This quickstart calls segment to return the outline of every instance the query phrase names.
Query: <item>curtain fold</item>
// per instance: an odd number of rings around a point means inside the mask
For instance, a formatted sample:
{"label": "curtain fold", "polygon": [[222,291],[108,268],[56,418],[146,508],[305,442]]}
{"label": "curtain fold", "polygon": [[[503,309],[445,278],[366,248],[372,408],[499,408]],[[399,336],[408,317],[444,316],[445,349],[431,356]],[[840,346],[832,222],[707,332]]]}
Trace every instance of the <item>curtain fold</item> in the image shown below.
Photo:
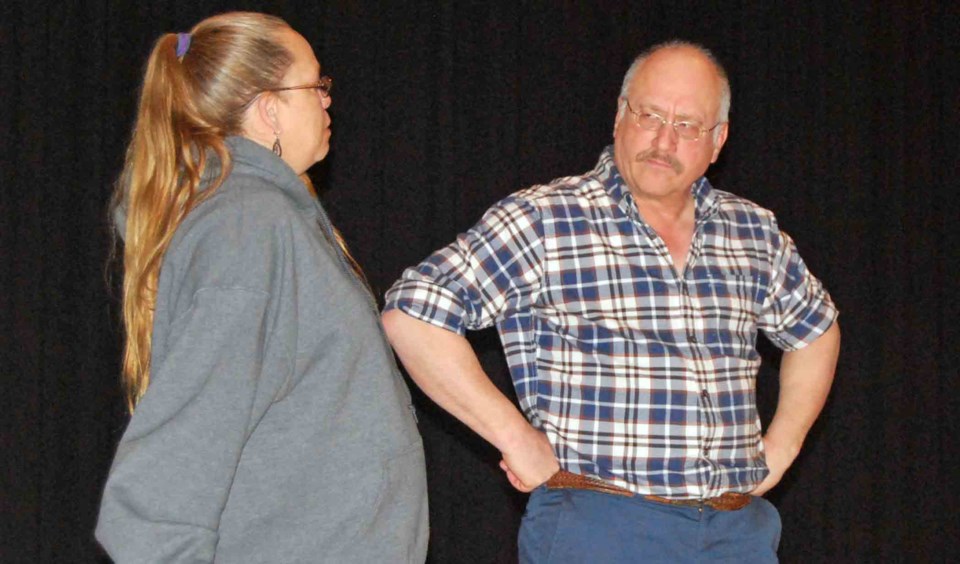
{"label": "curtain fold", "polygon": [[[703,43],[725,64],[732,83],[731,138],[709,175],[716,185],[772,209],[840,307],[843,344],[833,395],[785,482],[770,496],[783,514],[783,562],[937,560],[960,551],[958,460],[958,288],[957,104],[959,8],[951,2],[804,4],[665,2],[346,2],[39,2],[4,3],[0,10],[0,376],[3,422],[0,438],[7,469],[0,477],[0,562],[98,561],[103,558],[92,536],[102,484],[125,422],[118,372],[120,344],[116,268],[107,264],[112,239],[105,210],[133,119],[139,76],[152,42],[163,32],[187,30],[205,16],[239,6],[281,15],[313,44],[325,72],[334,78],[331,156],[312,171],[327,207],[380,296],[401,272],[472,225],[491,203],[520,188],[589,170],[611,137],[621,79],[634,54],[653,43],[676,37]],[[525,497],[512,491],[496,466],[500,454],[416,393],[427,452],[431,510],[431,562],[514,562],[517,530]],[[512,394],[497,335],[491,329],[470,336],[495,384]],[[776,352],[765,345],[759,392],[763,419],[769,420],[776,402]]]}

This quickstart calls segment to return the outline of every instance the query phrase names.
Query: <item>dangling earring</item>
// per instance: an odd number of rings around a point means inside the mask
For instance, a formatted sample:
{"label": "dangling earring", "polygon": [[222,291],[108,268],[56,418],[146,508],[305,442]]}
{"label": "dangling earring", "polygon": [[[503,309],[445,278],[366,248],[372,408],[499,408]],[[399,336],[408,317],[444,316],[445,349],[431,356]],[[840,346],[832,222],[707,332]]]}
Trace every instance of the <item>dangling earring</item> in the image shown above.
{"label": "dangling earring", "polygon": [[283,156],[282,155],[282,149],[279,138],[279,134],[275,130],[275,141],[272,147],[272,152],[279,157]]}

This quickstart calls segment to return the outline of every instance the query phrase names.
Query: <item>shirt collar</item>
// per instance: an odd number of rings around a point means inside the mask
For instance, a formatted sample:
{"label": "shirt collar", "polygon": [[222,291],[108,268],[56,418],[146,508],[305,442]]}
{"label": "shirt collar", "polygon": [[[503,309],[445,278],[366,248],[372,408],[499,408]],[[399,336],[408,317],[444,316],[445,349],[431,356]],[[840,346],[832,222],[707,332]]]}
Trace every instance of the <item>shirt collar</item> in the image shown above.
{"label": "shirt collar", "polygon": [[[640,219],[630,191],[626,185],[614,161],[614,150],[613,145],[609,145],[602,152],[594,172],[608,194],[627,215],[636,219]],[[697,223],[707,220],[719,211],[719,201],[715,191],[706,177],[702,176],[692,184],[691,189],[696,202],[695,219]]]}

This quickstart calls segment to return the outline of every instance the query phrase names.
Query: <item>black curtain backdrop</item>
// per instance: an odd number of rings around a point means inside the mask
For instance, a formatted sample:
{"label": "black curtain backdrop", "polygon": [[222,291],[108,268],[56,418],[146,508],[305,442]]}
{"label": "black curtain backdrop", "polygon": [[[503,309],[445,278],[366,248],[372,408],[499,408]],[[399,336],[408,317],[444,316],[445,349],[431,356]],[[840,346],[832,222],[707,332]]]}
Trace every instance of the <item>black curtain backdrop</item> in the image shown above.
{"label": "black curtain backdrop", "polygon": [[[510,2],[234,2],[162,0],[147,2],[41,1],[0,4],[0,402],[3,470],[0,481],[0,562],[97,562],[104,558],[92,536],[102,483],[126,420],[118,383],[119,334],[116,269],[106,267],[111,241],[105,209],[131,127],[141,67],[153,41],[163,31],[185,31],[201,18],[228,9],[254,9],[283,16],[313,44],[326,72],[335,78],[332,153],[313,170],[325,203],[380,295],[402,271],[471,225],[496,200],[520,188],[589,169],[610,137],[622,74],[637,51],[675,36],[704,43],[727,65],[733,92],[730,140],[710,174],[716,185],[772,209],[842,310],[843,347],[833,394],[788,477],[770,496],[783,515],[783,562],[949,562],[960,556],[958,413],[958,194],[958,10],[956,2]],[[430,562],[515,562],[515,535],[526,497],[512,491],[497,468],[498,453],[418,394],[428,461],[432,526]],[[471,336],[491,377],[504,391],[511,388],[496,334],[490,329]],[[768,346],[758,388],[763,416],[768,421],[776,401],[778,353]]]}

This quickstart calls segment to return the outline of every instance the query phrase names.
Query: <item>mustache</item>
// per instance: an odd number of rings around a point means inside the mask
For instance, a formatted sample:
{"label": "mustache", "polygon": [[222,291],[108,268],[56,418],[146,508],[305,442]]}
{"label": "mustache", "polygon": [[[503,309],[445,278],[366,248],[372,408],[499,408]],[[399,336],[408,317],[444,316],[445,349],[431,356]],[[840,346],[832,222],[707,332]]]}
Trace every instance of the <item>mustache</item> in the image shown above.
{"label": "mustache", "polygon": [[654,159],[666,163],[678,174],[682,173],[685,167],[673,156],[667,153],[661,152],[655,149],[649,149],[636,155],[635,161],[638,162]]}

